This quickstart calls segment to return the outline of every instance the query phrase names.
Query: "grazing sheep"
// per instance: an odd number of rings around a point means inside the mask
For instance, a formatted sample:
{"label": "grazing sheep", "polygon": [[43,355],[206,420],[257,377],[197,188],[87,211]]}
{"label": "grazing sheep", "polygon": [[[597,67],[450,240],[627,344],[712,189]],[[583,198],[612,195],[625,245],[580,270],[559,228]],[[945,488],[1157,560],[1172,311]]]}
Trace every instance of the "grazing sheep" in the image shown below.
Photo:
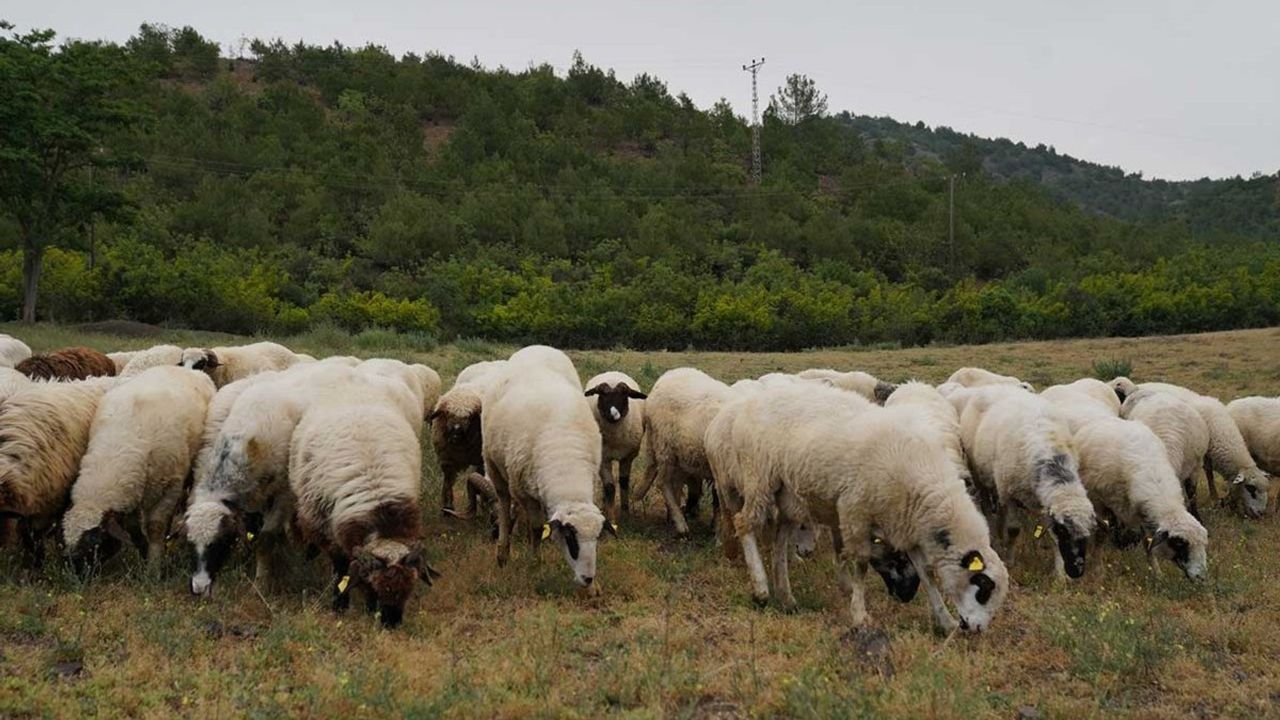
{"label": "grazing sheep", "polygon": [[1030,383],[1022,381],[1015,377],[998,374],[981,368],[971,367],[957,369],[948,379],[947,382],[970,388],[992,385],[1005,385],[1018,386],[1034,393],[1034,388]]}
{"label": "grazing sheep", "polygon": [[[689,528],[686,516],[696,517],[704,481],[712,478],[704,447],[704,435],[709,424],[722,407],[737,394],[734,389],[694,368],[677,368],[664,373],[651,388],[646,399],[643,421],[645,472],[634,496],[641,500],[655,482],[661,491],[677,536],[688,535]],[[681,485],[686,487],[687,493],[683,510],[678,499]]]}
{"label": "grazing sheep", "polygon": [[1115,394],[1105,383],[1092,378],[1084,378],[1069,384],[1051,386],[1040,393],[1041,397],[1050,402],[1067,418],[1072,433],[1076,432],[1087,423],[1097,419],[1116,418],[1120,416],[1120,403]]}
{"label": "grazing sheep", "polygon": [[1006,561],[1011,563],[1021,530],[1018,516],[1025,511],[1048,517],[1037,521],[1036,538],[1047,525],[1056,540],[1055,571],[1058,577],[1078,578],[1084,573],[1087,542],[1096,525],[1095,513],[1080,476],[1077,458],[1067,417],[1044,397],[1007,385],[990,385],[953,393],[949,399],[961,405],[961,436],[973,474],[974,483],[988,511],[993,514]]}
{"label": "grazing sheep", "polygon": [[412,365],[393,359],[378,358],[364,361],[356,367],[356,373],[372,377],[380,377],[400,382],[408,392],[411,399],[411,405],[406,408],[407,416],[416,433],[420,434],[423,423],[439,399],[440,391],[440,378],[433,370],[424,365],[416,364]]}
{"label": "grazing sheep", "polygon": [[428,585],[437,573],[422,558],[420,494],[421,448],[417,434],[396,406],[358,381],[351,381],[310,405],[297,426],[289,456],[289,483],[297,502],[297,524],[302,538],[329,556],[334,568],[333,608],[340,613],[349,606],[351,588],[361,588],[369,611],[378,613],[382,625],[392,628],[402,623],[405,607],[419,578]]}
{"label": "grazing sheep", "polygon": [[175,345],[160,345],[141,351],[127,354],[131,357],[119,372],[119,377],[134,377],[151,368],[162,366],[178,366],[181,362],[183,350]]}
{"label": "grazing sheep", "polygon": [[[961,615],[960,627],[980,631],[988,627],[1008,588],[1007,570],[990,545],[987,523],[973,503],[946,452],[944,438],[911,407],[885,408],[850,402],[845,392],[820,385],[773,387],[738,397],[725,406],[706,431],[708,451],[724,504],[721,533],[735,532],[742,544],[757,601],[769,598],[768,581],[757,545],[757,534],[775,521],[783,537],[795,521],[806,516],[829,526],[839,539],[837,571],[841,587],[849,594],[853,624],[869,624],[862,583],[877,537],[908,554],[926,588],[935,621],[948,632],[958,626],[928,574],[930,568]],[[774,542],[774,583],[785,605],[792,605],[785,545]]]}
{"label": "grazing sheep", "polygon": [[1109,383],[1121,401],[1137,389],[1145,389],[1172,394],[1192,406],[1205,421],[1209,429],[1209,448],[1205,469],[1211,499],[1217,500],[1219,495],[1212,471],[1218,471],[1229,483],[1228,497],[1240,513],[1248,517],[1260,517],[1267,508],[1270,476],[1260,468],[1250,455],[1248,447],[1239,429],[1224,405],[1216,398],[1204,396],[1182,387],[1164,383],[1144,383],[1136,386],[1128,377],[1117,377]]}
{"label": "grazing sheep", "polygon": [[329,356],[317,361],[323,364],[330,364],[343,365],[354,368],[362,363],[363,359],[353,356]]}
{"label": "grazing sheep", "polygon": [[34,380],[83,380],[91,377],[116,376],[116,365],[104,354],[94,349],[86,347],[71,347],[30,356],[16,365],[15,369]]}
{"label": "grazing sheep", "polygon": [[931,385],[917,381],[910,381],[897,386],[882,403],[886,407],[908,407],[917,408],[922,414],[925,420],[933,425],[945,439],[947,451],[960,476],[968,486],[973,483],[961,440],[959,416],[953,405]]}
{"label": "grazing sheep", "polygon": [[129,537],[124,529],[136,524],[146,542],[138,547],[154,568],[162,558],[166,536],[200,442],[206,411],[216,389],[205,374],[170,365],[147,369],[130,382],[121,383],[106,393],[98,404],[78,478],[71,490],[71,506],[61,521],[65,545],[73,560],[106,559]]}
{"label": "grazing sheep", "polygon": [[1074,437],[1079,456],[1081,478],[1095,507],[1114,516],[1120,527],[1139,530],[1148,538],[1147,550],[1152,569],[1157,570],[1157,558],[1171,559],[1190,579],[1201,580],[1206,572],[1207,531],[1189,512],[1184,504],[1181,484],[1158,437],[1144,424],[1118,418],[1104,418],[1086,424]]}
{"label": "grazing sheep", "polygon": [[[453,516],[453,491],[457,475],[472,468],[483,471],[483,446],[481,430],[482,398],[488,384],[500,376],[506,365],[506,360],[475,363],[465,368],[458,376],[453,387],[440,397],[428,419],[431,424],[431,439],[441,470],[441,512]],[[475,512],[480,488],[468,481],[464,517],[471,517]]]}
{"label": "grazing sheep", "polygon": [[13,368],[21,362],[32,356],[32,352],[29,346],[19,339],[6,334],[0,333],[0,368]]}
{"label": "grazing sheep", "polygon": [[208,373],[218,388],[262,371],[286,369],[298,363],[298,356],[284,346],[271,342],[260,342],[243,346],[203,348],[188,348],[182,351],[181,364],[186,367]]}
{"label": "grazing sheep", "polygon": [[809,369],[799,372],[796,377],[807,380],[826,380],[836,387],[847,391],[856,393],[867,399],[880,404],[884,404],[886,398],[893,393],[896,386],[891,383],[880,380],[874,376],[863,371],[842,372],[830,369]]}
{"label": "grazing sheep", "polygon": [[[626,374],[614,371],[600,374],[590,379],[586,384],[585,396],[602,435],[602,462],[599,475],[602,483],[605,510],[614,522],[629,510],[630,467],[642,448],[644,401],[647,397],[635,380]],[[615,497],[620,497],[620,507],[615,507]],[[615,484],[614,462],[618,465]]]}
{"label": "grazing sheep", "polygon": [[580,586],[591,587],[596,575],[597,544],[606,519],[594,503],[594,486],[601,462],[601,433],[582,399],[583,391],[568,357],[541,349],[534,352],[519,351],[511,356],[502,377],[489,387],[483,399],[482,428],[486,474],[496,491],[499,535],[497,557],[500,566],[509,560],[512,504],[522,510],[530,542],[536,548],[540,538],[553,537],[564,553]]}
{"label": "grazing sheep", "polygon": [[33,383],[9,396],[0,406],[0,516],[18,520],[27,557],[36,565],[42,561],[43,536],[64,510],[88,442],[90,427],[99,400],[117,381],[113,378],[97,378],[79,382]]}
{"label": "grazing sheep", "polygon": [[1236,424],[1249,450],[1250,454],[1264,471],[1273,474],[1280,472],[1280,398],[1251,396],[1234,400],[1227,405],[1227,410]]}
{"label": "grazing sheep", "polygon": [[1140,390],[1127,395],[1121,410],[1121,416],[1126,419],[1141,422],[1153,431],[1165,447],[1169,461],[1181,481],[1188,510],[1199,520],[1199,515],[1196,500],[1196,488],[1204,473],[1204,462],[1209,446],[1209,428],[1201,416],[1190,405],[1173,395],[1156,391]]}

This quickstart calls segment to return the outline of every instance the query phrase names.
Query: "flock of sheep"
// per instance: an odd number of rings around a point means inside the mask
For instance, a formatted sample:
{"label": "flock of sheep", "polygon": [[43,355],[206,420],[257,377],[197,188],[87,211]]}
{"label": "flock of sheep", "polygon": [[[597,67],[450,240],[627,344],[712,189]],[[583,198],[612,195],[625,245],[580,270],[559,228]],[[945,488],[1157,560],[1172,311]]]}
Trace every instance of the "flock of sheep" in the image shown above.
{"label": "flock of sheep", "polygon": [[[273,343],[204,349],[162,345],[141,352],[106,355],[80,347],[35,356],[20,340],[0,335],[0,538],[36,565],[55,530],[71,562],[83,571],[131,543],[153,564],[162,559],[167,539],[180,533],[195,553],[190,592],[206,596],[237,544],[253,548],[259,581],[269,580],[274,548],[291,541],[330,557],[333,607],[344,611],[356,589],[387,627],[400,624],[413,588],[438,576],[422,557],[421,436],[426,422],[443,477],[440,510],[447,515],[492,519],[498,565],[506,565],[518,522],[534,547],[546,539],[558,545],[584,592],[597,593],[596,560],[602,535],[616,532],[631,503],[657,485],[676,535],[685,535],[709,487],[718,541],[726,556],[744,560],[755,601],[794,608],[788,568],[791,557],[813,552],[819,526],[830,528],[839,582],[856,625],[870,622],[863,595],[866,571],[873,568],[896,599],[909,602],[923,584],[935,623],[942,631],[986,629],[1009,591],[1008,569],[1020,544],[1052,537],[1057,575],[1079,579],[1101,542],[1143,548],[1154,571],[1163,558],[1197,581],[1207,573],[1208,533],[1199,520],[1195,489],[1202,482],[1218,500],[1215,471],[1228,482],[1223,501],[1250,518],[1266,512],[1270,474],[1280,467],[1280,398],[1243,398],[1227,404],[1174,385],[1085,379],[1044,389],[978,368],[963,368],[938,387],[914,381],[895,386],[863,372],[812,370],[723,383],[691,367],[664,373],[648,392],[620,371],[603,373],[583,384],[571,360],[557,349],[537,345],[463,370],[447,393],[430,367],[386,359],[310,358]],[[630,467],[643,452],[644,475],[633,493]],[[456,480],[465,481],[464,508],[454,510]]]}

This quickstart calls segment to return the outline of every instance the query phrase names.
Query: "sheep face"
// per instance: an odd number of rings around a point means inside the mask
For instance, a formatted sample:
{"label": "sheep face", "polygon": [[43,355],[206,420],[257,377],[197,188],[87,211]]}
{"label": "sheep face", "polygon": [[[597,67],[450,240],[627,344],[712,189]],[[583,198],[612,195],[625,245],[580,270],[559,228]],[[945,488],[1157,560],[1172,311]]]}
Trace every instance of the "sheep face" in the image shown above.
{"label": "sheep face", "polygon": [[553,538],[560,548],[574,573],[575,583],[584,588],[593,585],[596,573],[596,563],[598,539],[606,521],[596,506],[583,503],[584,508],[575,508],[569,512],[559,511],[550,519],[543,536]]}
{"label": "sheep face", "polygon": [[887,590],[894,598],[903,603],[910,602],[914,597],[918,589],[920,578],[917,570],[907,554],[893,548],[879,538],[873,538],[870,560],[871,567],[881,576]]}
{"label": "sheep face", "polygon": [[1263,471],[1250,469],[1237,474],[1231,481],[1230,492],[1242,513],[1248,517],[1255,518],[1261,517],[1268,507],[1268,495],[1270,480],[1268,475]]}
{"label": "sheep face", "polygon": [[89,528],[68,549],[69,558],[77,574],[84,575],[94,567],[113,557],[123,546],[131,541],[129,536],[121,527],[113,512],[106,512],[98,526]]}
{"label": "sheep face", "polygon": [[397,541],[383,540],[374,540],[367,545],[356,548],[350,570],[360,586],[376,600],[376,608],[383,627],[394,628],[402,623],[406,605],[418,580],[430,585],[439,574],[424,561],[420,544],[415,542],[407,545]]}
{"label": "sheep face", "polygon": [[1113,379],[1107,384],[1116,394],[1122,404],[1130,394],[1137,390],[1136,384],[1127,377],[1122,376]]}
{"label": "sheep face", "polygon": [[633,399],[638,400],[643,400],[647,398],[646,394],[631,388],[625,383],[618,383],[615,387],[606,382],[585,391],[584,396],[589,397],[596,396],[598,412],[601,418],[610,423],[617,423],[622,421],[629,412],[629,401]]}
{"label": "sheep face", "polygon": [[1059,553],[1063,561],[1066,574],[1071,578],[1078,579],[1084,574],[1086,563],[1086,550],[1089,534],[1068,518],[1059,519],[1055,518],[1052,521],[1052,531],[1056,539]]}
{"label": "sheep face", "polygon": [[204,597],[211,595],[213,580],[227,560],[236,541],[246,530],[236,512],[224,503],[207,501],[194,504],[189,508],[185,523],[188,538],[194,548],[195,566],[190,583],[190,590],[193,595]]}
{"label": "sheep face", "polygon": [[1148,552],[1154,557],[1170,560],[1182,570],[1189,580],[1203,580],[1207,570],[1207,534],[1201,526],[1198,531],[1180,531],[1158,530],[1149,540]]}
{"label": "sheep face", "polygon": [[1008,586],[1007,570],[995,552],[988,546],[981,549],[970,550],[957,560],[949,553],[935,568],[946,593],[953,602],[960,617],[961,629],[980,633],[990,625],[1007,592]]}
{"label": "sheep face", "polygon": [[897,389],[898,385],[882,381],[877,381],[873,391],[874,399],[877,404],[884,405],[887,400]]}
{"label": "sheep face", "polygon": [[212,350],[195,348],[189,348],[183,351],[179,365],[191,369],[211,373],[220,363],[217,355]]}
{"label": "sheep face", "polygon": [[481,416],[478,412],[467,416],[440,415],[436,417],[435,422],[444,422],[444,436],[447,443],[452,446],[465,447],[479,444],[481,440]]}

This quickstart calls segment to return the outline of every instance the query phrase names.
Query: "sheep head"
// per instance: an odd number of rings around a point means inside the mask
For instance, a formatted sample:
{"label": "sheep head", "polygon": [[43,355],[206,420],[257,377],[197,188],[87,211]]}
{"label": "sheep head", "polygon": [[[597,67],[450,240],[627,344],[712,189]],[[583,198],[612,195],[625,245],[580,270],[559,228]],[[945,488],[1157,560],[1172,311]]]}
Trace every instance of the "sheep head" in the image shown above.
{"label": "sheep head", "polygon": [[904,603],[910,602],[914,598],[920,583],[920,578],[917,570],[907,554],[894,548],[880,538],[873,536],[870,558],[870,565],[881,577],[889,593],[897,600]]}
{"label": "sheep head", "polygon": [[376,608],[383,626],[389,628],[398,626],[403,621],[404,609],[418,580],[429,585],[440,574],[425,561],[421,544],[416,541],[407,542],[385,539],[375,539],[355,549],[350,567],[351,578],[376,600],[376,605],[371,602],[370,607]]}
{"label": "sheep head", "polygon": [[1204,527],[1188,514],[1174,522],[1158,528],[1147,538],[1146,547],[1148,554],[1153,557],[1170,560],[1182,570],[1189,580],[1203,580],[1207,571],[1207,552],[1208,534]]}
{"label": "sheep head", "polygon": [[204,500],[193,503],[188,509],[184,524],[188,540],[192,545],[195,557],[195,567],[190,583],[191,594],[199,596],[211,595],[213,579],[228,559],[237,540],[249,532],[243,520],[243,514],[238,505],[231,501]]}
{"label": "sheep head", "polygon": [[205,348],[188,348],[183,350],[179,364],[190,369],[211,373],[216,368],[220,366],[219,358],[213,350]]}
{"label": "sheep head", "polygon": [[86,529],[75,538],[68,537],[68,555],[77,574],[84,575],[92,571],[95,566],[99,565],[115,555],[122,547],[131,542],[131,538],[120,525],[114,511],[106,511],[96,525]]}
{"label": "sheep head", "polygon": [[605,517],[593,503],[575,502],[566,504],[553,513],[543,531],[543,539],[553,539],[560,547],[574,574],[575,582],[583,588],[591,586],[595,578],[598,540],[605,524]]}
{"label": "sheep head", "polygon": [[1231,480],[1229,488],[1229,496],[1236,505],[1240,513],[1246,517],[1255,518],[1261,517],[1267,509],[1270,477],[1267,473],[1257,468],[1249,468],[1239,472]]}
{"label": "sheep head", "polygon": [[646,394],[630,387],[626,382],[620,382],[615,385],[604,382],[586,390],[583,396],[590,397],[596,397],[597,407],[600,417],[611,423],[621,422],[629,412],[629,400],[647,400]]}
{"label": "sheep head", "polygon": [[980,547],[974,547],[959,553],[959,547],[955,551],[944,553],[934,566],[944,591],[954,604],[959,615],[961,628],[980,633],[990,625],[1008,590],[1009,579],[1006,567],[990,545],[985,543]]}

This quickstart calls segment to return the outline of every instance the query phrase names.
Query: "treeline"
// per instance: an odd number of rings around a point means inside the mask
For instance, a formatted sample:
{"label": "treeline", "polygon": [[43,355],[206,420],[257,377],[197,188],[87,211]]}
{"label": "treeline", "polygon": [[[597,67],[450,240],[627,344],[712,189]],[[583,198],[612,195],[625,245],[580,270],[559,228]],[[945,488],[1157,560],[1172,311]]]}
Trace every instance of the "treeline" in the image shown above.
{"label": "treeline", "polygon": [[[119,206],[62,226],[44,240],[36,317],[68,322],[116,317],[234,332],[295,332],[321,323],[357,330],[381,327],[436,336],[548,341],[573,346],[776,349],[855,343],[982,342],[1005,338],[1190,331],[1274,323],[1280,310],[1280,254],[1235,232],[1194,235],[1186,218],[1128,221],[1104,217],[1055,200],[1035,182],[1004,182],[977,169],[956,188],[954,240],[948,233],[948,177],[963,157],[921,160],[898,141],[870,141],[803,98],[787,98],[785,114],[771,109],[764,118],[765,180],[758,188],[749,181],[750,130],[723,101],[704,111],[648,74],[626,82],[576,56],[564,75],[542,65],[515,72],[430,54],[395,57],[381,49],[254,41],[251,59],[226,60],[195,30],[145,26],[131,42],[109,50],[127,76],[103,91],[137,116],[99,139],[120,161],[90,165],[77,178],[119,194]],[[31,235],[14,213],[1,222],[0,315],[16,317],[23,302],[23,259]],[[40,75],[12,71],[23,56],[17,36],[5,42],[0,78],[7,90],[39,89]],[[6,146],[23,141],[0,127]]]}

